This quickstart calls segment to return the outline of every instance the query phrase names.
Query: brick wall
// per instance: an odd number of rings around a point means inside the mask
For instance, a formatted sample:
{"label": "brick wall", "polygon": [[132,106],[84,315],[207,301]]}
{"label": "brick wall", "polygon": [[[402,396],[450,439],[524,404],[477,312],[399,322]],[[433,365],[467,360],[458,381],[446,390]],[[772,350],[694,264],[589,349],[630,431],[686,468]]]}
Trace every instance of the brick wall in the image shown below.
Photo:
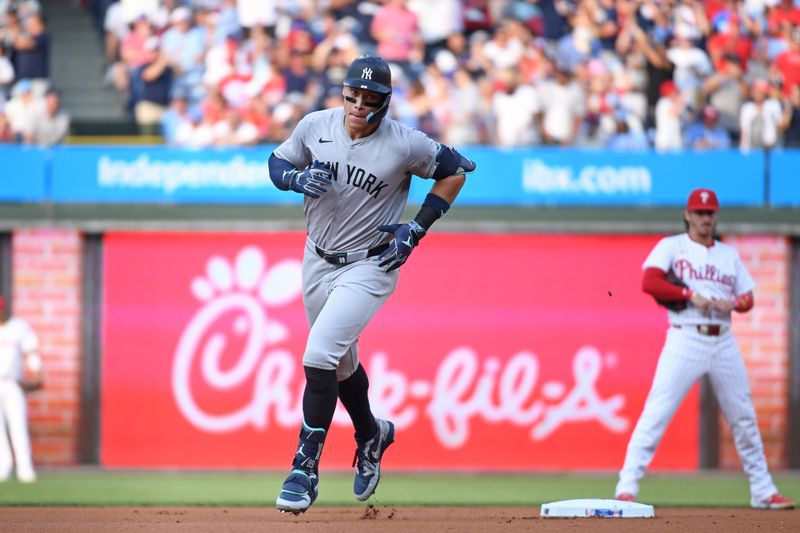
{"label": "brick wall", "polygon": [[[790,356],[789,322],[790,306],[789,268],[791,257],[791,242],[784,237],[766,236],[743,236],[726,240],[738,249],[743,261],[756,282],[754,310],[746,314],[734,314],[733,326],[747,369],[751,390],[768,463],[773,470],[787,468],[786,439],[788,428],[788,406],[787,399]],[[720,466],[729,469],[741,469],[741,464],[734,446],[731,431],[724,419],[720,416],[721,441]]]}
{"label": "brick wall", "polygon": [[12,243],[12,279],[13,313],[28,320],[39,337],[44,368],[45,388],[28,396],[30,427],[34,465],[65,465],[77,463],[77,435],[79,424],[81,342],[80,338],[81,284],[81,238],[79,232],[64,230],[23,230],[14,233]]}

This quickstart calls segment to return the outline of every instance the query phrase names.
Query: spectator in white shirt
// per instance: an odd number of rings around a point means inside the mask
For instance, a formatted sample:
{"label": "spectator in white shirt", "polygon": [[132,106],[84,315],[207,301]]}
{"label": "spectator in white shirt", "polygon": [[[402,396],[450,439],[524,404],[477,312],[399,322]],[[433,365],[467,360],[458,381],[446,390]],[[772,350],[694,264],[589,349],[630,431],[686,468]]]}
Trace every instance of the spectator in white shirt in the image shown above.
{"label": "spectator in white shirt", "polygon": [[557,65],[555,69],[554,78],[544,81],[539,89],[540,100],[543,113],[542,122],[542,141],[549,144],[570,145],[574,144],[579,132],[580,126],[586,107],[586,96],[583,89],[573,78],[571,74],[564,65]]}
{"label": "spectator in white shirt", "polygon": [[237,0],[236,4],[239,21],[242,27],[249,29],[258,26],[264,28],[272,35],[274,35],[274,29],[277,23],[278,15],[278,11],[277,0]]}
{"label": "spectator in white shirt", "polygon": [[39,110],[41,104],[36,98],[33,93],[32,83],[28,79],[23,79],[18,82],[14,90],[15,95],[12,98],[6,105],[5,111],[11,129],[15,137],[18,142],[31,143],[33,139],[33,126],[35,117]]}
{"label": "spectator in white shirt", "polygon": [[458,0],[409,0],[407,7],[417,15],[420,33],[425,43],[425,54],[426,62],[432,61],[438,51],[445,48],[447,39],[452,33],[462,32],[461,12],[462,8]]}
{"label": "spectator in white shirt", "polygon": [[690,29],[686,26],[678,26],[683,29],[677,33],[673,45],[667,52],[666,57],[675,67],[673,78],[678,89],[689,103],[697,101],[703,80],[714,71],[709,58],[705,51],[695,46],[689,38]]}
{"label": "spectator in white shirt", "polygon": [[158,14],[160,10],[159,0],[120,0],[123,17],[127,22],[131,22],[142,15],[147,16],[150,21],[156,20]]}
{"label": "spectator in white shirt", "polygon": [[[103,24],[105,35],[105,45],[106,67],[109,68],[120,60],[120,45],[130,30],[128,22],[125,18],[121,2],[115,2],[107,8]],[[109,72],[109,80],[112,76]]]}
{"label": "spectator in white shirt", "polygon": [[70,116],[60,108],[60,96],[58,92],[52,88],[47,91],[44,97],[44,102],[36,114],[34,120],[32,130],[32,142],[40,146],[49,147],[62,142],[68,136],[70,125]]}
{"label": "spectator in white shirt", "polygon": [[230,108],[226,110],[225,118],[214,125],[213,129],[214,141],[214,145],[219,146],[247,146],[256,144],[259,133],[255,125],[247,121],[243,120],[239,112],[234,109]]}
{"label": "spectator in white shirt", "polygon": [[655,121],[656,127],[654,144],[656,149],[660,151],[680,150],[683,146],[682,124],[686,103],[684,95],[678,91],[673,81],[667,80],[660,86],[660,96],[655,109]]}
{"label": "spectator in white shirt", "polygon": [[496,91],[492,98],[492,109],[495,121],[495,142],[501,147],[528,146],[535,144],[537,140],[535,124],[536,117],[541,109],[538,96],[534,87],[521,83],[519,72],[509,68],[499,71],[498,78],[502,89]]}
{"label": "spectator in white shirt", "polygon": [[769,148],[777,144],[781,131],[783,114],[781,104],[778,100],[769,97],[771,86],[767,80],[758,79],[753,82],[751,91],[752,101],[748,101],[742,106],[740,114],[740,126],[741,130],[740,149],[747,150],[754,148]]}
{"label": "spectator in white shirt", "polygon": [[459,146],[479,144],[483,140],[480,135],[485,132],[485,125],[483,121],[483,112],[481,96],[478,85],[473,79],[468,70],[464,68],[458,68],[453,75],[453,81],[450,91],[450,97],[445,100],[446,117],[443,138],[448,145]]}
{"label": "spectator in white shirt", "polygon": [[203,80],[206,85],[212,88],[218,88],[221,82],[228,77],[238,75],[249,77],[252,71],[252,64],[248,53],[242,43],[243,35],[240,31],[234,31],[228,35],[223,43],[213,46],[206,56],[205,65],[206,69]]}
{"label": "spectator in white shirt", "polygon": [[519,22],[514,20],[507,20],[496,30],[494,36],[483,46],[483,52],[485,56],[489,61],[494,69],[516,68],[524,52],[524,48],[523,44],[517,35],[518,32],[516,27],[519,26]]}

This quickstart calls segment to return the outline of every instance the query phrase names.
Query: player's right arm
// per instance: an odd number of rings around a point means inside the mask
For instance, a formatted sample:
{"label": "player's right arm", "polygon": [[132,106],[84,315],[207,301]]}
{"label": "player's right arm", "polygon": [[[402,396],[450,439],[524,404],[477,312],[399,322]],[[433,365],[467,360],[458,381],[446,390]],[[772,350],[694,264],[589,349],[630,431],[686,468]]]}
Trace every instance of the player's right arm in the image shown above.
{"label": "player's right arm", "polygon": [[327,191],[326,187],[332,184],[331,178],[332,174],[330,167],[326,164],[314,160],[311,166],[301,170],[289,162],[278,157],[273,153],[270,157],[268,162],[270,177],[277,188],[284,191],[291,190],[313,198],[317,198]]}
{"label": "player's right arm", "polygon": [[327,187],[332,184],[331,178],[332,174],[330,167],[315,160],[307,167],[311,156],[304,140],[308,134],[310,115],[306,115],[298,124],[290,137],[279,146],[270,156],[268,164],[270,179],[278,189],[286,191],[291,190],[313,198],[317,198],[327,191]]}
{"label": "player's right arm", "polygon": [[642,290],[657,300],[668,301],[688,301],[694,293],[688,288],[684,287],[680,287],[671,283],[667,279],[667,272],[657,267],[647,267],[644,271],[642,281]]}
{"label": "player's right arm", "polygon": [[704,315],[709,316],[713,302],[696,291],[674,285],[667,280],[667,273],[672,269],[675,247],[677,242],[674,237],[668,237],[661,240],[647,257],[643,265],[642,290],[653,297],[657,301],[688,301],[693,305]]}

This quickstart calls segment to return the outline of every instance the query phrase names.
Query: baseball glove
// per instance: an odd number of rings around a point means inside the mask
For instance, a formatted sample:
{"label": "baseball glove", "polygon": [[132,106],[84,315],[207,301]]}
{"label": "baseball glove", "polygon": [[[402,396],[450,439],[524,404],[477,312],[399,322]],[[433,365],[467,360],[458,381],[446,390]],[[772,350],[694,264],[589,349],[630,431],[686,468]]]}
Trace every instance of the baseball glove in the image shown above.
{"label": "baseball glove", "polygon": [[[655,301],[660,305],[674,312],[680,312],[686,309],[688,305],[687,300],[676,300],[668,301],[657,299]],[[683,288],[688,288],[688,286],[670,269],[665,277],[666,281],[676,286]]]}
{"label": "baseball glove", "polygon": [[34,392],[43,388],[43,380],[34,378],[24,378],[18,382],[24,393]]}

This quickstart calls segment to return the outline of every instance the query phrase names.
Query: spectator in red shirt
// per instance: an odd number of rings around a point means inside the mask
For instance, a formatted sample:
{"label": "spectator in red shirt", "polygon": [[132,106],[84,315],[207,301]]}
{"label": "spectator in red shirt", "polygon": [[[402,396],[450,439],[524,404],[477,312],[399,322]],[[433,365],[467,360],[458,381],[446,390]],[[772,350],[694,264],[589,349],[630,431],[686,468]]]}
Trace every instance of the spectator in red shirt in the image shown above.
{"label": "spectator in red shirt", "polygon": [[770,10],[767,17],[767,24],[770,35],[779,35],[785,25],[794,26],[800,26],[800,9],[794,6],[793,0],[782,0],[779,4]]}
{"label": "spectator in red shirt", "polygon": [[800,84],[800,28],[793,28],[789,42],[789,48],[777,56],[774,65],[780,74],[783,85],[783,92],[786,97],[790,96],[794,86]]}
{"label": "spectator in red shirt", "polygon": [[735,56],[739,58],[739,67],[746,73],[748,61],[753,56],[753,44],[750,38],[741,34],[740,20],[738,16],[732,16],[724,25],[721,31],[712,35],[708,41],[707,47],[709,55],[715,68],[719,70],[725,62],[724,58],[727,56]]}
{"label": "spectator in red shirt", "polygon": [[707,0],[703,2],[706,16],[709,21],[713,20],[716,15],[725,9],[728,2],[724,0]]}

